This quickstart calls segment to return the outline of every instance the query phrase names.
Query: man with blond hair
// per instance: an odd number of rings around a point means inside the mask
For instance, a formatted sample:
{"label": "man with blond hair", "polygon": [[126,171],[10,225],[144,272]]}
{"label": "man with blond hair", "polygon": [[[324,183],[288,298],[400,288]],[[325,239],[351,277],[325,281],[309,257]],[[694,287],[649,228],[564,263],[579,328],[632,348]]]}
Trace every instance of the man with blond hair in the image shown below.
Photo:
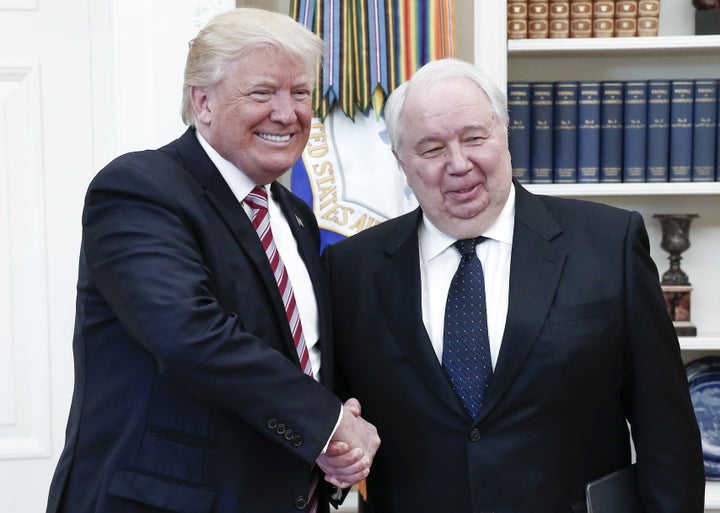
{"label": "man with blond hair", "polygon": [[379,441],[374,427],[362,419],[358,402],[352,399],[343,404],[332,392],[332,358],[327,295],[319,261],[319,229],[310,209],[275,180],[290,168],[306,146],[312,115],[310,101],[323,41],[287,16],[256,9],[237,9],[216,16],[190,44],[185,74],[182,115],[189,128],[180,138],[159,149],[122,155],[99,172],[90,185],[85,201],[74,341],[75,385],[64,448],[50,490],[47,513],[231,513],[327,512],[331,486],[345,488],[366,477]]}

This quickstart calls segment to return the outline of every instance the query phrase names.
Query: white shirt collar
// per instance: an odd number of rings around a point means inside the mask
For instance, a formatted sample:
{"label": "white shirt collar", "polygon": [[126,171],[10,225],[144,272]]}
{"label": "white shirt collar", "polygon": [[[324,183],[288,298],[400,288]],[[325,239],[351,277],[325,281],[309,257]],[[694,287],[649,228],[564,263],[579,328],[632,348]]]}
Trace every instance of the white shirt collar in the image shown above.
{"label": "white shirt collar", "polygon": [[[420,253],[425,261],[431,260],[444,251],[454,243],[456,239],[444,233],[431,223],[427,216],[423,215],[422,223],[419,229],[419,237]],[[513,184],[510,189],[508,197],[504,206],[494,224],[481,235],[487,238],[503,243],[511,245],[514,229],[515,199],[515,189]]]}
{"label": "white shirt collar", "polygon": [[221,156],[203,137],[197,129],[195,132],[198,140],[210,159],[217,168],[239,202],[242,202],[244,199],[256,185],[251,179],[232,163]]}

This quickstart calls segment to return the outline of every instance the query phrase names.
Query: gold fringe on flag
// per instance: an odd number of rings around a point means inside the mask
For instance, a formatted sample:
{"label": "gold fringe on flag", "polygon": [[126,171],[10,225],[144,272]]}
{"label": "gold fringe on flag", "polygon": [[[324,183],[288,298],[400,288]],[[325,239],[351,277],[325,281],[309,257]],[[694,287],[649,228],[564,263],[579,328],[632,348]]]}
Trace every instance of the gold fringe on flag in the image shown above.
{"label": "gold fringe on flag", "polygon": [[364,501],[367,501],[367,485],[366,480],[363,479],[361,482],[356,485],[358,490],[358,492]]}

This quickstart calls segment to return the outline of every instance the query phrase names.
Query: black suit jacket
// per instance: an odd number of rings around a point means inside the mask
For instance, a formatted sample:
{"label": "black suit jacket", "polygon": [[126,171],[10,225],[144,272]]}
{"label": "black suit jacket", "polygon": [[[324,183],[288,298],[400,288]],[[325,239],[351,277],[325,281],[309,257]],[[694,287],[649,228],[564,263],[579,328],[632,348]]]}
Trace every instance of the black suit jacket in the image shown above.
{"label": "black suit jacket", "polygon": [[337,383],[342,394],[359,398],[365,418],[376,425],[382,442],[368,480],[367,513],[483,513],[570,513],[584,510],[584,486],[588,481],[627,465],[631,458],[629,420],[637,452],[640,490],[646,511],[656,513],[699,513],[703,511],[704,477],[700,441],[676,337],[659,288],[657,270],[649,254],[647,234],[639,214],[592,203],[532,195],[516,183],[516,209],[509,290],[509,309],[501,350],[480,418],[472,422],[454,393],[431,346],[422,321],[417,228],[422,216],[419,210],[387,222],[327,248],[324,254],[332,295]]}
{"label": "black suit jacket", "polygon": [[[96,175],[89,188],[84,209],[74,343],[75,387],[67,429],[67,440],[50,489],[48,513],[120,513],[162,511],[190,513],[227,512],[273,513],[299,511],[308,492],[312,466],[337,422],[341,402],[326,388],[301,372],[283,306],[267,257],[247,215],[199,144],[193,130],[188,130],[181,138],[160,149],[121,156]],[[286,215],[314,285],[319,308],[322,355],[321,381],[332,386],[327,295],[318,258],[319,237],[316,221],[307,206],[278,183],[271,186]]]}

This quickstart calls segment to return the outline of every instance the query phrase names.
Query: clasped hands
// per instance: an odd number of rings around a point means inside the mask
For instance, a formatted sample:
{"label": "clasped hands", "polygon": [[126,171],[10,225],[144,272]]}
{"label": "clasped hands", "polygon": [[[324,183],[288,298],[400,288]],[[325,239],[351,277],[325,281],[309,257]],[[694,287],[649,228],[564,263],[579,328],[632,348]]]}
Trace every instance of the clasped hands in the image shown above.
{"label": "clasped hands", "polygon": [[329,444],[326,451],[317,458],[316,462],[325,474],[325,480],[340,488],[346,488],[363,480],[369,473],[372,462],[380,443],[376,428],[361,417],[361,409],[359,401],[355,399],[350,399],[344,403],[342,419]]}

